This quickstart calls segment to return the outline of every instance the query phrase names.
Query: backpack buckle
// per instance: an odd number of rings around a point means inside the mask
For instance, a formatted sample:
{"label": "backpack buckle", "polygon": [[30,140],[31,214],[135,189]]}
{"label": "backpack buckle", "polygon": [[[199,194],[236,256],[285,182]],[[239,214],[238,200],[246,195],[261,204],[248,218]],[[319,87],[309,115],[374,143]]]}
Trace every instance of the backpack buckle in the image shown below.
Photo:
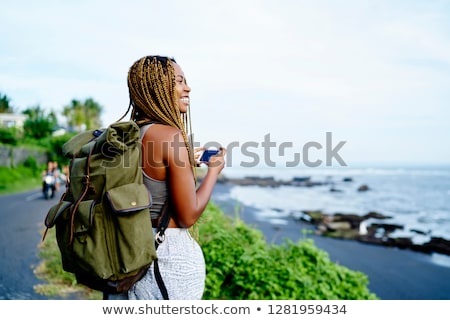
{"label": "backpack buckle", "polygon": [[90,181],[90,177],[89,175],[85,175],[84,177],[83,175],[82,182],[84,185],[88,185]]}
{"label": "backpack buckle", "polygon": [[158,231],[155,236],[155,242],[159,244],[162,244],[160,243],[164,242],[165,238],[165,233],[164,235],[163,230],[159,231]]}

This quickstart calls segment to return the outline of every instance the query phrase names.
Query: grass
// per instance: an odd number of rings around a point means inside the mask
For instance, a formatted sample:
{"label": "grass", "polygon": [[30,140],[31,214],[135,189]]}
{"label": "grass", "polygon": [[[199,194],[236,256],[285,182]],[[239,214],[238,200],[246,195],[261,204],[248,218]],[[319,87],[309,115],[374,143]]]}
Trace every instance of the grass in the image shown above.
{"label": "grass", "polygon": [[102,293],[90,289],[77,283],[74,275],[63,270],[59,250],[57,244],[55,227],[47,230],[45,240],[41,242],[39,250],[39,255],[41,258],[41,262],[34,271],[36,276],[40,279],[46,281],[46,283],[37,285],[34,288],[35,292],[45,296],[54,297],[73,298],[87,300],[102,300]]}
{"label": "grass", "polygon": [[16,168],[0,167],[0,194],[9,194],[21,192],[31,190],[40,187],[42,183],[39,172],[40,170],[30,168],[22,166]]}

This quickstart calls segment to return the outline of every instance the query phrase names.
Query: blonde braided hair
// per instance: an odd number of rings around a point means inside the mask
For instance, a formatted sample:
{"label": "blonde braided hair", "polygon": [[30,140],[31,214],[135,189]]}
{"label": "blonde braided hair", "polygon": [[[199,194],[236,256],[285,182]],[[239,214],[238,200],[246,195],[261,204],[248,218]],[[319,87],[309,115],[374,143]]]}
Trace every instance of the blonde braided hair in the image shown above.
{"label": "blonde braided hair", "polygon": [[173,63],[176,63],[175,59],[162,56],[145,56],[138,60],[130,67],[127,79],[129,91],[130,103],[127,113],[132,106],[131,119],[135,121],[138,125],[151,120],[180,129],[189,155],[190,164],[194,174],[194,178],[196,181],[195,167],[192,146],[192,142],[188,137],[188,129],[191,137],[192,135],[192,129],[189,109],[184,115],[180,111],[176,91],[175,72]]}

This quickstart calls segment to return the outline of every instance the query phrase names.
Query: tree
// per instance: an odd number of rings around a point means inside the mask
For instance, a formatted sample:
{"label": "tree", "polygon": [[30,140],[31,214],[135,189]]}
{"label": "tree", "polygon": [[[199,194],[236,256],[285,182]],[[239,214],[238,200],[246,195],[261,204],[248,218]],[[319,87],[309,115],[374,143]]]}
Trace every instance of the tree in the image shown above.
{"label": "tree", "polygon": [[22,113],[28,115],[28,119],[24,122],[24,132],[26,137],[31,137],[37,139],[44,138],[51,135],[55,126],[57,125],[57,120],[56,115],[51,111],[48,115],[38,104],[37,106],[28,108]]}
{"label": "tree", "polygon": [[10,104],[10,98],[6,95],[2,95],[4,94],[0,93],[0,113],[12,113],[14,112],[13,108]]}
{"label": "tree", "polygon": [[99,128],[101,125],[100,116],[102,111],[102,107],[95,101],[91,98],[87,98],[84,102],[74,99],[71,101],[70,105],[65,106],[62,114],[67,118],[67,124],[75,130],[78,131],[85,129],[92,129]]}

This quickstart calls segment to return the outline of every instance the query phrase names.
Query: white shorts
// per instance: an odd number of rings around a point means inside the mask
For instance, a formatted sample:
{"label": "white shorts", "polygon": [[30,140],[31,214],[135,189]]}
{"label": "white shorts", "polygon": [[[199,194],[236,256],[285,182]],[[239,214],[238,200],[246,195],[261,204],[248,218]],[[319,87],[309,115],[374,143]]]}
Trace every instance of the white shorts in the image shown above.
{"label": "white shorts", "polygon": [[[206,272],[205,262],[202,250],[199,245],[191,236],[188,229],[182,228],[167,228],[165,232],[165,239],[159,246],[157,250],[158,262],[161,276],[167,289],[170,300],[197,300],[201,299],[204,291]],[[154,264],[152,264],[144,277],[139,281],[126,293],[108,295],[109,300],[121,299],[138,300],[162,300],[163,298],[160,290],[157,284],[154,273]],[[153,229],[154,234],[157,229]]]}

